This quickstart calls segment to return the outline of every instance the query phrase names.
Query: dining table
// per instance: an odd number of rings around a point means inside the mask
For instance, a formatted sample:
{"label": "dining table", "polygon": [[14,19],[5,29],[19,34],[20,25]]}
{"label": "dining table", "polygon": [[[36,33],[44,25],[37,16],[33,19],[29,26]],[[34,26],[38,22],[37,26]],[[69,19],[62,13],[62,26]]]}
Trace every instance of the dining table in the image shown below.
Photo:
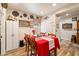
{"label": "dining table", "polygon": [[36,44],[37,49],[36,47],[37,52],[37,56],[48,56],[50,51],[53,50],[54,50],[54,54],[56,57],[57,53],[57,49],[60,49],[60,45],[59,40],[57,37],[49,36],[45,36],[41,37],[37,37],[35,38]]}

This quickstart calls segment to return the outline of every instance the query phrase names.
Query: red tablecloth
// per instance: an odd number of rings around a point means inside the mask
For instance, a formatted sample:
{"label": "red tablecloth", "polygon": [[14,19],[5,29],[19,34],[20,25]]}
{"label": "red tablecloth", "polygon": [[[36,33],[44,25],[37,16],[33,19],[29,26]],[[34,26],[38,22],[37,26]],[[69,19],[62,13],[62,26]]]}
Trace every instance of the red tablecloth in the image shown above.
{"label": "red tablecloth", "polygon": [[60,46],[59,41],[57,37],[53,37],[54,41],[55,48],[56,48],[60,49]]}
{"label": "red tablecloth", "polygon": [[[49,52],[49,41],[47,40],[43,40],[45,39],[38,38],[36,42],[37,44],[37,55],[40,56],[48,56]],[[55,48],[58,49],[56,48],[60,49],[60,46],[59,41],[57,37],[52,37],[52,42],[54,39],[54,48]],[[31,38],[36,38],[34,36]],[[52,49],[53,49],[53,48],[52,47]]]}
{"label": "red tablecloth", "polygon": [[36,42],[37,44],[37,52],[38,56],[48,56],[49,52],[49,42],[46,40],[40,40]]}

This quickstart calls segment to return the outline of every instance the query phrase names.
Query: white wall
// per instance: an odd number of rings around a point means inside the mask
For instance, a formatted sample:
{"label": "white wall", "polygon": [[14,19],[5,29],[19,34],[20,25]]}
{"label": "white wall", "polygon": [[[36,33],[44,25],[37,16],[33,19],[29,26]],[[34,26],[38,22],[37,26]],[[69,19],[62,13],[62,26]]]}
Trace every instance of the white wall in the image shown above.
{"label": "white wall", "polygon": [[[27,33],[32,34],[32,29],[36,28],[35,29],[39,32],[40,32],[40,25],[36,25],[38,26],[34,26],[34,28],[26,27],[19,27],[18,30],[18,34],[19,40],[23,40],[24,38],[24,33]],[[34,19],[28,19],[28,18],[30,14],[26,13],[27,14],[29,15],[27,17],[23,17],[21,19],[18,15],[17,20],[17,21],[22,20],[32,21]],[[12,11],[16,9],[9,9],[7,11],[7,16],[12,14]],[[18,9],[19,15],[24,15],[22,14],[26,12],[20,11]],[[16,11],[17,11],[18,10],[16,10]]]}
{"label": "white wall", "polygon": [[[29,33],[30,35],[33,28],[28,27],[18,27],[18,33],[17,31],[19,39],[19,40],[23,40],[24,38],[24,33]],[[32,19],[29,19],[29,20],[25,17],[24,19],[24,17],[20,18],[20,16],[18,16],[16,19],[18,20],[16,21],[23,20],[32,21]],[[16,9],[8,9],[7,12],[7,18],[8,16],[8,15],[12,15],[12,11]],[[22,14],[26,12],[15,10],[19,12],[19,14],[20,15],[24,15]],[[19,26],[19,22],[18,25]],[[28,15],[29,15],[29,14],[28,13]]]}
{"label": "white wall", "polygon": [[36,28],[36,33],[39,34],[40,34],[41,30],[41,24],[36,25],[32,26],[34,27],[35,30]]}
{"label": "white wall", "polygon": [[[60,37],[61,39],[70,40],[72,35],[76,35],[77,30],[76,32],[75,28],[76,30],[76,21],[72,21],[72,19],[70,18],[68,19],[64,19],[60,21],[59,25],[59,29]],[[62,29],[62,24],[64,24],[65,23],[72,23],[72,30],[68,30]]]}
{"label": "white wall", "polygon": [[24,27],[25,28],[22,27],[20,28],[19,29],[19,34],[18,32],[19,36],[19,39],[22,40],[24,39],[24,33],[26,33],[31,34],[32,28],[28,28]]}
{"label": "white wall", "polygon": [[52,15],[48,15],[49,18],[47,19],[42,19],[41,24],[41,32],[51,33],[55,33],[56,31],[56,26],[55,19],[56,21],[55,17],[56,19],[55,15],[56,14]]}

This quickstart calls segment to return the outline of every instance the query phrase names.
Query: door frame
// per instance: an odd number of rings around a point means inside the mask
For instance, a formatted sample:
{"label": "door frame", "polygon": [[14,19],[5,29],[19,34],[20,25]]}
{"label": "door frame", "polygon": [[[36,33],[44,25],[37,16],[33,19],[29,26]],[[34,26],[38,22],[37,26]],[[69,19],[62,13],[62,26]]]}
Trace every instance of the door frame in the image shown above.
{"label": "door frame", "polygon": [[5,55],[5,26],[6,14],[6,9],[2,8],[0,8],[0,16],[1,26],[0,24],[1,28],[0,31],[1,29],[1,37],[2,35],[1,40],[1,55]]}

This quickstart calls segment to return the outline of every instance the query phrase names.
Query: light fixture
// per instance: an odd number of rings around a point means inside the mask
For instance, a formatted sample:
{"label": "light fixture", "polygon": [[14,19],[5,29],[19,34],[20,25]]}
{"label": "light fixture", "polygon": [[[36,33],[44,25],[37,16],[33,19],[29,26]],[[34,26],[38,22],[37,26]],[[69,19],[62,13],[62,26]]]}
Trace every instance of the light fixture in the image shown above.
{"label": "light fixture", "polygon": [[69,16],[68,12],[66,15],[67,16]]}
{"label": "light fixture", "polygon": [[52,6],[56,6],[56,3],[53,3]]}

